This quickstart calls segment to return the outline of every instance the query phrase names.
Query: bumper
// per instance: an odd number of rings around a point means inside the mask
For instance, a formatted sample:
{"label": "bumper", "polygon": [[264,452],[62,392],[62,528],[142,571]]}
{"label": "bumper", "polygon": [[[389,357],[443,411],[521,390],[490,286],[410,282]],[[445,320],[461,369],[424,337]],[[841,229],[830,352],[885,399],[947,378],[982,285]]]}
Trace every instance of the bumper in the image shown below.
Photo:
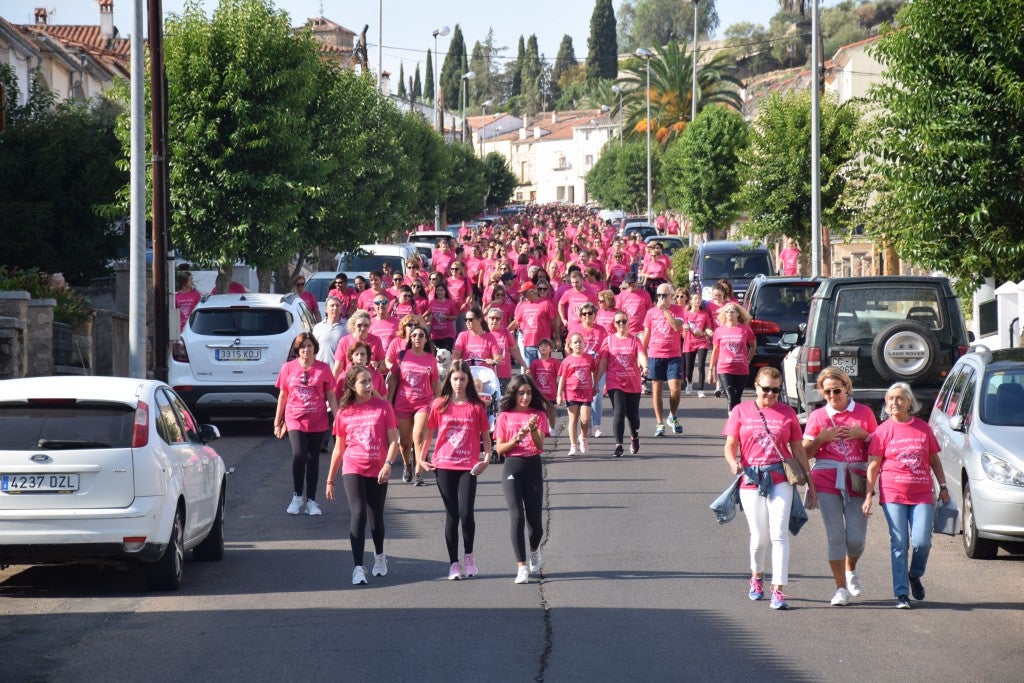
{"label": "bumper", "polygon": [[260,414],[272,413],[276,410],[278,390],[275,386],[245,385],[209,385],[205,386],[185,385],[172,387],[192,409],[199,412],[250,416],[255,413]]}
{"label": "bumper", "polygon": [[988,539],[1004,541],[1024,541],[1024,489],[998,484],[985,478],[970,481],[975,524],[981,537]]}

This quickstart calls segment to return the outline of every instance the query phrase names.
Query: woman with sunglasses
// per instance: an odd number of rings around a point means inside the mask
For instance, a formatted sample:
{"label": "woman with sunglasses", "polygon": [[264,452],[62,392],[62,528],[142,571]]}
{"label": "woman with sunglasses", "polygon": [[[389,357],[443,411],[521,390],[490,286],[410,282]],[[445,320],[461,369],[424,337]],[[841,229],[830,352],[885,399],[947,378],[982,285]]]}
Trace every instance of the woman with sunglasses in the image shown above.
{"label": "woman with sunglasses", "polygon": [[438,392],[438,369],[433,346],[429,341],[429,334],[425,327],[414,322],[408,329],[408,341],[404,350],[399,353],[388,377],[388,396],[397,416],[400,439],[400,452],[404,464],[403,481],[420,486],[424,485],[418,461],[424,456],[426,424],[430,406]]}
{"label": "woman with sunglasses", "polygon": [[612,426],[615,445],[613,457],[623,456],[624,430],[625,420],[629,421],[631,435],[630,454],[639,453],[639,407],[642,389],[642,375],[647,373],[648,360],[642,344],[628,329],[628,318],[624,312],[616,310],[613,319],[615,334],[606,337],[602,343],[597,374],[613,404],[613,419]]}
{"label": "woman with sunglasses", "polygon": [[336,383],[329,365],[315,358],[320,346],[312,333],[304,332],[296,336],[291,347],[291,355],[296,357],[282,365],[276,385],[279,390],[274,426],[275,436],[280,439],[287,433],[292,451],[293,496],[286,512],[293,515],[301,514],[320,515],[321,511],[315,500],[319,473],[319,458],[323,441],[330,426],[327,411],[336,412],[337,406],[335,391]]}
{"label": "woman with sunglasses", "polygon": [[873,411],[865,405],[856,403],[851,397],[852,381],[845,371],[831,365],[819,373],[816,384],[827,405],[812,411],[806,422],[803,441],[808,458],[816,458],[811,472],[826,532],[828,561],[837,588],[830,605],[847,606],[851,597],[860,597],[862,589],[856,570],[858,560],[865,548],[867,521],[861,510],[866,488],[867,444],[878,426]]}
{"label": "woman with sunglasses", "polygon": [[643,322],[641,341],[649,358],[652,401],[656,423],[654,436],[664,436],[666,426],[663,416],[662,391],[664,384],[668,383],[669,395],[669,407],[667,423],[675,434],[681,434],[684,429],[677,416],[681,393],[681,346],[680,331],[682,327],[683,309],[672,303],[674,288],[669,283],[662,283],[657,288],[655,305],[647,310]]}
{"label": "woman with sunglasses", "polygon": [[500,357],[498,364],[495,369],[498,378],[501,391],[504,392],[512,375],[512,363],[513,359],[521,368],[527,368],[526,363],[512,335],[508,330],[504,322],[505,318],[501,309],[496,307],[488,308],[485,317],[488,329],[495,341]]}
{"label": "woman with sunglasses", "polygon": [[391,309],[391,316],[399,319],[407,315],[413,315],[417,313],[415,305],[411,286],[404,284],[398,287],[394,303]]}
{"label": "woman with sunglasses", "polygon": [[455,322],[459,315],[459,305],[450,299],[446,285],[440,283],[435,286],[432,299],[430,300],[427,312],[430,322],[430,330],[431,340],[436,347],[452,351],[454,347],[456,334],[455,329]]}
{"label": "woman with sunglasses", "polygon": [[[449,581],[470,578],[478,574],[474,556],[475,524],[474,511],[478,476],[486,470],[491,447],[489,420],[485,404],[478,394],[468,364],[457,360],[452,366],[444,380],[439,397],[432,405],[428,416],[425,442],[428,446],[436,430],[437,437],[431,462],[426,460],[427,448],[422,449],[417,463],[421,469],[435,472],[437,484],[445,509],[444,534],[450,562]],[[465,556],[462,564],[458,558],[458,534],[461,521]]]}
{"label": "woman with sunglasses", "polygon": [[[790,552],[789,521],[796,487],[788,482],[783,465],[783,459],[795,458],[805,472],[809,471],[808,459],[803,447],[799,422],[795,412],[791,407],[779,401],[782,377],[778,369],[764,366],[755,378],[756,396],[754,400],[740,403],[730,413],[723,432],[726,437],[724,455],[732,475],[743,475],[740,486],[740,500],[747,519],[750,536],[749,546],[751,577],[749,581],[748,598],[760,601],[764,596],[763,580],[769,546],[772,551],[771,609],[788,610],[783,588],[788,582],[788,569]],[[806,508],[816,507],[816,495],[813,478],[807,481]]]}
{"label": "woman with sunglasses", "polygon": [[488,331],[483,314],[480,308],[472,307],[465,318],[468,330],[458,334],[452,354],[452,361],[465,360],[471,364],[478,363],[496,368],[501,360],[499,348],[493,335]]}
{"label": "woman with sunglasses", "polygon": [[416,278],[410,285],[413,297],[413,305],[416,313],[420,315],[426,315],[429,307],[430,300],[422,280]]}
{"label": "woman with sunglasses", "polygon": [[[539,573],[541,569],[540,543],[543,536],[543,473],[540,455],[544,449],[544,440],[550,433],[546,411],[547,403],[528,375],[517,375],[509,382],[508,391],[502,399],[494,431],[495,447],[498,454],[505,457],[502,475],[502,486],[510,515],[512,544],[517,564],[515,584],[528,584],[530,573]],[[527,558],[527,546],[523,531],[528,531],[529,556]]]}
{"label": "woman with sunglasses", "polygon": [[712,338],[712,351],[710,363],[712,370],[712,379],[720,378],[722,387],[728,398],[730,411],[741,402],[742,393],[749,375],[749,364],[756,350],[756,338],[748,323],[752,320],[750,314],[738,304],[729,301],[718,312],[718,326],[714,331]]}
{"label": "woman with sunglasses", "polygon": [[670,282],[672,278],[672,266],[670,258],[663,253],[663,245],[659,242],[651,242],[647,248],[647,254],[639,268],[638,275],[648,292],[654,294],[660,284]]}
{"label": "woman with sunglasses", "polygon": [[382,275],[379,271],[370,271],[368,275],[369,287],[358,295],[357,302],[357,308],[366,312],[372,315],[375,310],[375,300],[382,298],[389,301],[393,298],[384,285],[384,281]]}
{"label": "woman with sunglasses", "polygon": [[382,366],[385,360],[385,351],[380,339],[370,332],[371,321],[369,315],[364,311],[358,311],[347,321],[347,327],[349,334],[342,338],[338,345],[334,358],[335,362],[333,373],[336,378],[344,376],[348,365],[348,351],[353,344],[360,341],[365,343],[371,348],[371,355],[368,362],[378,367]]}
{"label": "woman with sunglasses", "polygon": [[397,304],[397,300],[392,301],[384,296],[378,296],[373,300],[374,311],[370,326],[370,333],[379,338],[385,351],[397,332],[399,319],[393,316],[392,308]]}
{"label": "woman with sunglasses", "polygon": [[[598,310],[596,305],[586,304],[580,308],[580,324],[576,331],[583,337],[584,347],[584,353],[591,358],[594,369],[597,369],[600,354],[603,342],[608,335],[607,329],[597,323]],[[593,388],[594,390],[591,402],[590,418],[591,434],[595,439],[604,436],[601,427],[601,417],[603,410],[604,383],[603,378],[597,377]]]}
{"label": "woman with sunglasses", "polygon": [[398,355],[408,347],[409,333],[412,327],[417,326],[426,327],[424,320],[420,316],[413,314],[407,314],[398,321],[398,326],[395,335],[385,349],[385,368],[390,371],[397,360]]}
{"label": "woman with sunglasses", "polygon": [[474,292],[472,283],[466,275],[466,269],[463,263],[457,261],[451,265],[448,279],[445,283],[449,296],[459,307],[459,318],[456,322],[456,332],[462,332],[466,330],[467,326],[465,318],[473,302]]}
{"label": "woman with sunglasses", "polygon": [[305,290],[306,281],[306,277],[302,275],[297,275],[292,279],[293,291],[306,305],[314,316],[315,322],[319,322],[321,318],[319,309],[319,305],[314,295]]}

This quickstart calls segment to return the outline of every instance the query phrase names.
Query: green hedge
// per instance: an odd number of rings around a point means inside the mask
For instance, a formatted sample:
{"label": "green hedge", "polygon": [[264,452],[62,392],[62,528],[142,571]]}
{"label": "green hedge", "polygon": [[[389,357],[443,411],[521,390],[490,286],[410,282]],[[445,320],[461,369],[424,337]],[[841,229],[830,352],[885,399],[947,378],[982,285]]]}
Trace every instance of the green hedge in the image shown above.
{"label": "green hedge", "polygon": [[0,266],[0,291],[26,291],[35,299],[48,298],[55,299],[54,321],[74,326],[92,319],[93,313],[86,298],[68,287],[54,288],[51,283],[51,274],[42,272],[37,269],[21,269],[16,267]]}

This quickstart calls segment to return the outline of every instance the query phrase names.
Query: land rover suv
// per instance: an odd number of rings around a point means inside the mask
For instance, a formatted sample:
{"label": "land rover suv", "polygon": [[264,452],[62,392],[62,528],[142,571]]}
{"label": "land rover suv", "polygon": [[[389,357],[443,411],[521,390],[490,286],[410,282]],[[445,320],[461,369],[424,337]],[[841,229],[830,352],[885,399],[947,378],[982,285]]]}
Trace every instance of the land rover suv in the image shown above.
{"label": "land rover suv", "polygon": [[[795,353],[795,374],[785,389],[786,401],[800,412],[809,412],[825,403],[815,386],[818,373],[829,365],[840,367],[852,377],[855,399],[878,411],[883,407],[886,390],[892,383],[902,381],[910,384],[922,405],[922,417],[927,416],[944,381],[957,359],[967,352],[970,341],[958,300],[946,277],[879,276],[875,277],[825,278],[813,295],[801,347]],[[798,341],[795,335],[787,335],[786,341]]]}

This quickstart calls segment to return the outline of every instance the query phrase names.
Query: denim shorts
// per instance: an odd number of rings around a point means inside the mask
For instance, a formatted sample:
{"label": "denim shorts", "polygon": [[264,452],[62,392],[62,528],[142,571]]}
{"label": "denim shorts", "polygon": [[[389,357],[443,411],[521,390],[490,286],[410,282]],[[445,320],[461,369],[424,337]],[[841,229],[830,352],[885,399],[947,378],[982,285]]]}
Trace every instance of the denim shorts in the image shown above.
{"label": "denim shorts", "polygon": [[649,359],[649,379],[656,381],[677,380],[681,379],[681,357],[661,358],[650,357]]}

